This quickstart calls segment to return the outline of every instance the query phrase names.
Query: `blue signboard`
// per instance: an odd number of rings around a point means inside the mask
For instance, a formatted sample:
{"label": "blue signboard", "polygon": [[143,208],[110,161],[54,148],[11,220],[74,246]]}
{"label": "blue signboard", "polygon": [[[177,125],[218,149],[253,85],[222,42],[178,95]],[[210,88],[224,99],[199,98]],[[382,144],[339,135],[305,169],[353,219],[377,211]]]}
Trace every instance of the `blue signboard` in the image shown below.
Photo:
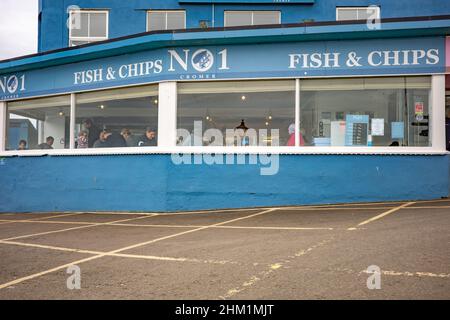
{"label": "blue signboard", "polygon": [[166,80],[178,81],[257,78],[286,78],[299,77],[304,78],[329,76],[427,74],[445,72],[445,39],[440,37],[426,38],[367,40],[296,42],[264,44],[168,48],[144,51],[106,58],[44,68],[0,76],[0,100],[12,100],[18,98],[122,86],[127,85],[151,83]]}
{"label": "blue signboard", "polygon": [[392,122],[391,125],[391,133],[392,139],[404,139],[404,122]]}
{"label": "blue signboard", "polygon": [[210,4],[214,3],[217,4],[314,4],[316,0],[179,0],[179,3],[189,3]]}

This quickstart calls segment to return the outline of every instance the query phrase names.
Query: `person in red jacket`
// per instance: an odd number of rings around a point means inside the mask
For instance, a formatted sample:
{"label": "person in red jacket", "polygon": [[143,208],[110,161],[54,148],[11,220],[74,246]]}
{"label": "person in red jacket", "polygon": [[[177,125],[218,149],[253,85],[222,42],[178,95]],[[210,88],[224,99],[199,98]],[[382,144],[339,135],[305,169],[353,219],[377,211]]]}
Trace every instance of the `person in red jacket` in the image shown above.
{"label": "person in red jacket", "polygon": [[[295,124],[291,124],[288,129],[289,137],[288,141],[287,146],[295,146]],[[304,146],[305,144],[304,139],[301,133],[299,133],[299,136],[300,146]]]}

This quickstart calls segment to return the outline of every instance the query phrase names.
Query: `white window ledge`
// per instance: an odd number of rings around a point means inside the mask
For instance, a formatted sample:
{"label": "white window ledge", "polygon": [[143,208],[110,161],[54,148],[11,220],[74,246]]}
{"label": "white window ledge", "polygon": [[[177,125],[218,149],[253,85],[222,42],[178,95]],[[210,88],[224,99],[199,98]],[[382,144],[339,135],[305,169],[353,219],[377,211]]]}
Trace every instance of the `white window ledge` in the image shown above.
{"label": "white window ledge", "polygon": [[90,149],[62,149],[44,150],[6,151],[0,152],[0,157],[29,156],[33,157],[44,156],[71,156],[104,155],[128,155],[151,154],[264,154],[297,155],[446,155],[450,153],[445,150],[440,150],[429,147],[133,147],[129,148],[112,148]]}

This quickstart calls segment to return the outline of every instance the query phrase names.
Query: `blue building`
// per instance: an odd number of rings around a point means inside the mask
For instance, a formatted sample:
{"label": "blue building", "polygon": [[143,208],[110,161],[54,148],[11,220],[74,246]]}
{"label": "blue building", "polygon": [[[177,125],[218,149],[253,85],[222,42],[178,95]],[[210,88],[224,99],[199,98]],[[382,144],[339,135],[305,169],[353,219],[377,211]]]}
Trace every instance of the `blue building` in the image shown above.
{"label": "blue building", "polygon": [[[450,70],[450,2],[423,0],[396,1],[334,0],[141,0],[137,1],[99,0],[41,0],[39,8],[39,54],[0,61],[0,212],[61,211],[168,211],[266,206],[280,206],[350,202],[436,199],[449,195],[449,160],[446,127],[446,76]],[[17,150],[20,139],[27,141],[27,150]]]}

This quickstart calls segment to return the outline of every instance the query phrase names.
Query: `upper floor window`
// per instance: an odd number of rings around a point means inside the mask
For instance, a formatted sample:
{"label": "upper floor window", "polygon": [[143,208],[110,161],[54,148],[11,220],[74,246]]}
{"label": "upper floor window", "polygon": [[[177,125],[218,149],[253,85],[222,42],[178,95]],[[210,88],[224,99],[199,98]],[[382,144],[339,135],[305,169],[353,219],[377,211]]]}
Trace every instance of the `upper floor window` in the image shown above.
{"label": "upper floor window", "polygon": [[158,10],[148,11],[147,16],[147,31],[167,30],[186,29],[186,15],[184,10],[172,10],[168,11]]}
{"label": "upper floor window", "polygon": [[367,7],[336,7],[336,21],[355,20],[380,19],[380,7],[374,6]]}
{"label": "upper floor window", "polygon": [[108,11],[88,10],[74,10],[70,12],[69,46],[75,46],[108,39]]}
{"label": "upper floor window", "polygon": [[281,15],[280,11],[225,11],[224,22],[225,20],[225,27],[257,25],[280,24],[281,22]]}

